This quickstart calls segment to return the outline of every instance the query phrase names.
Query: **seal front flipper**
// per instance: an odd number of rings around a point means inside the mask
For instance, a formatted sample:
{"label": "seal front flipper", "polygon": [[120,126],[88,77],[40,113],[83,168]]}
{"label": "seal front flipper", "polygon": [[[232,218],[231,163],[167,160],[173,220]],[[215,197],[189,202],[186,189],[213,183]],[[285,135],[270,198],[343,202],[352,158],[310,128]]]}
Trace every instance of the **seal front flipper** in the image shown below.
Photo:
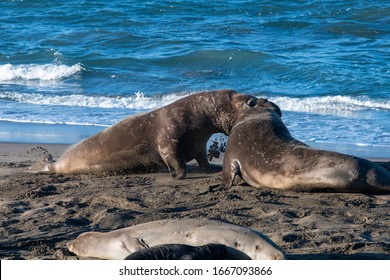
{"label": "seal front flipper", "polygon": [[210,163],[214,157],[218,159],[220,155],[220,152],[215,150],[214,152],[219,154],[211,154],[211,147],[208,153],[205,148],[195,157],[195,158],[195,159],[199,166],[201,171],[209,173],[219,172],[222,171],[222,166],[215,164]]}
{"label": "seal front flipper", "polygon": [[171,174],[174,179],[180,180],[185,178],[187,174],[187,166],[185,161],[183,157],[180,161],[180,159],[173,157],[170,161],[166,162],[169,170]]}
{"label": "seal front flipper", "polygon": [[171,139],[162,139],[160,144],[158,148],[159,153],[166,165],[173,178],[180,180],[180,179],[184,179],[187,173],[187,165],[181,148],[177,141],[171,141]]}
{"label": "seal front flipper", "polygon": [[177,157],[169,157],[165,162],[169,170],[169,171],[174,179],[180,180],[185,178],[187,174],[187,166],[185,161],[183,157],[180,161]]}
{"label": "seal front flipper", "polygon": [[226,168],[223,173],[223,180],[221,184],[217,185],[213,185],[209,186],[209,192],[213,192],[218,191],[227,190],[231,188],[233,184],[234,180],[236,176],[241,174],[240,170],[240,166],[237,160],[233,160],[230,166],[230,168]]}
{"label": "seal front flipper", "polygon": [[199,151],[196,154],[194,158],[200,167],[208,168],[210,164],[209,165],[209,160],[211,160],[207,151],[206,150],[206,146],[204,145],[198,148]]}

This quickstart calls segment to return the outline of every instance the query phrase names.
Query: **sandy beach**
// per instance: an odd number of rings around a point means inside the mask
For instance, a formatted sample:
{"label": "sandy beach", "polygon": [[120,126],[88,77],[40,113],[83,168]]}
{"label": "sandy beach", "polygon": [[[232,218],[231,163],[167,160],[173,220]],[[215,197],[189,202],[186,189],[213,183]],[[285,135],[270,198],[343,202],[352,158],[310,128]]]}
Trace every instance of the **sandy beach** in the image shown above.
{"label": "sandy beach", "polygon": [[[173,180],[167,172],[148,174],[116,175],[107,176],[83,175],[31,174],[22,172],[41,158],[46,150],[56,159],[66,149],[66,145],[0,143],[0,259],[78,259],[67,250],[66,243],[86,231],[108,231],[158,219],[189,217],[206,217],[256,229],[271,238],[290,259],[390,259],[390,195],[375,195],[340,193],[318,193],[283,191],[255,188],[248,186],[235,186],[227,192],[206,193],[208,186],[218,182],[221,172],[207,173],[191,164],[188,176],[185,180]],[[390,162],[381,158],[381,164],[390,170]]]}

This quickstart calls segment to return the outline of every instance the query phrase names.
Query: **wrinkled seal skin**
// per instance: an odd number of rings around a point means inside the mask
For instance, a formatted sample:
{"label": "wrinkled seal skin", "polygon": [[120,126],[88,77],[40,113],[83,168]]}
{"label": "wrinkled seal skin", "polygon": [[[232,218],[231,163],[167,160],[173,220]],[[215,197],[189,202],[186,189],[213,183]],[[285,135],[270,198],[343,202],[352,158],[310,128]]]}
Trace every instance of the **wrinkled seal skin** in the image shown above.
{"label": "wrinkled seal skin", "polygon": [[97,173],[114,171],[129,172],[151,171],[156,168],[167,166],[173,177],[180,179],[186,177],[186,163],[194,159],[203,167],[209,167],[206,152],[206,145],[210,136],[215,133],[224,133],[228,135],[233,125],[242,112],[256,105],[256,97],[238,93],[232,90],[222,90],[220,91],[210,91],[202,92],[188,96],[161,108],[145,114],[126,118],[116,124],[70,148],[57,162],[40,166],[39,163],[31,167],[29,171],[49,171],[57,173]]}
{"label": "wrinkled seal skin", "polygon": [[285,259],[284,255],[271,240],[257,231],[239,226],[214,220],[204,219],[190,219],[186,219],[160,220],[133,226],[105,233],[93,232],[88,232],[80,234],[75,240],[71,241],[67,244],[69,250],[81,258],[117,259],[124,259],[130,254],[150,247],[169,244],[180,244],[194,246],[201,246],[209,244],[221,244],[226,246],[226,257],[229,259],[261,259],[274,260]]}
{"label": "wrinkled seal skin", "polygon": [[339,192],[386,193],[390,192],[390,172],[379,165],[368,160],[335,152],[312,148],[292,137],[281,119],[281,112],[275,109],[256,106],[246,112],[238,119],[229,136],[223,163],[223,183],[217,187],[210,187],[210,190],[226,189],[231,187],[235,176],[239,175],[245,182],[254,187],[265,187],[279,189],[308,190],[323,190]]}
{"label": "wrinkled seal skin", "polygon": [[126,257],[125,260],[221,260],[228,259],[227,254],[227,249],[225,245],[219,244],[208,244],[201,246],[193,246],[181,244],[165,244],[143,249],[139,251],[133,253]]}

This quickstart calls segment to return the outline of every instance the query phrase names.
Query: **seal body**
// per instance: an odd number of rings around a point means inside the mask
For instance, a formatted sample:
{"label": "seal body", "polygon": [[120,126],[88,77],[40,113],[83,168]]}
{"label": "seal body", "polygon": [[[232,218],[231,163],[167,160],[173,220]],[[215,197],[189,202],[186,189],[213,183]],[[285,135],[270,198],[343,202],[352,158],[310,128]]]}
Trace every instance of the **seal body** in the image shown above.
{"label": "seal body", "polygon": [[125,260],[219,260],[228,259],[227,254],[227,249],[225,245],[219,244],[208,244],[201,246],[195,246],[180,244],[165,244],[143,249],[139,251],[133,253],[126,257]]}
{"label": "seal body", "polygon": [[206,144],[210,136],[215,133],[222,133],[229,134],[233,125],[242,112],[256,105],[256,98],[252,96],[241,94],[231,90],[223,90],[219,91],[210,91],[202,92],[188,96],[161,108],[142,115],[129,117],[72,147],[60,157],[58,161],[37,169],[33,166],[29,171],[49,171],[59,173],[89,173],[117,171],[131,172],[148,171],[167,166],[173,177],[180,179],[186,177],[186,163],[194,159],[203,167],[209,167],[206,152]]}
{"label": "seal body", "polygon": [[274,110],[268,108],[254,107],[246,112],[238,119],[229,136],[226,152],[223,163],[223,182],[218,189],[229,188],[233,183],[234,176],[238,175],[248,184],[255,187],[265,187],[279,189],[310,190],[327,190],[343,192],[390,192],[390,172],[384,168],[368,160],[335,152],[311,148],[305,144],[293,138],[282,121],[281,114]]}
{"label": "seal body", "polygon": [[226,246],[226,256],[230,259],[285,259],[284,255],[271,240],[257,231],[228,223],[205,219],[180,219],[178,220],[161,220],[137,225],[105,233],[91,232],[84,233],[78,236],[75,240],[68,243],[68,249],[80,257],[87,257],[105,259],[123,259],[132,253],[146,248],[166,244],[180,244],[194,246],[201,246],[209,244],[221,244]]}

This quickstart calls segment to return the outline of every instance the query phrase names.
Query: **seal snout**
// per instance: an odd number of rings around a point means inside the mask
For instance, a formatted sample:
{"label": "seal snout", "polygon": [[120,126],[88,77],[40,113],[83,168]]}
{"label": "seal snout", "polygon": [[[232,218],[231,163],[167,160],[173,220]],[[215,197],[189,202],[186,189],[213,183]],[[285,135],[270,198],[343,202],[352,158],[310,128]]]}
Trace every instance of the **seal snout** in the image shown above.
{"label": "seal snout", "polygon": [[282,114],[281,109],[274,103],[268,100],[263,98],[258,98],[257,101],[256,107],[261,107],[271,109],[275,111],[281,118]]}
{"label": "seal snout", "polygon": [[75,249],[73,244],[74,242],[74,240],[70,241],[66,244],[69,251],[73,253],[75,253]]}

